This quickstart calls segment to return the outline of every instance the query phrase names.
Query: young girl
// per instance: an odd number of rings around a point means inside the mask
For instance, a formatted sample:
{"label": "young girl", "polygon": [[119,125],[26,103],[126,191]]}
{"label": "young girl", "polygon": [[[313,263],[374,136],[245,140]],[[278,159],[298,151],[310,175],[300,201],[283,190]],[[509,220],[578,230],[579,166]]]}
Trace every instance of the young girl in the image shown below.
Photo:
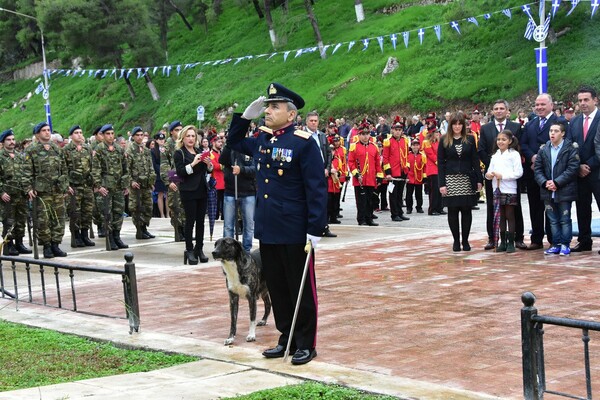
{"label": "young girl", "polygon": [[521,157],[518,151],[518,141],[511,131],[505,129],[497,135],[495,148],[498,150],[493,154],[488,171],[485,176],[487,180],[492,180],[494,203],[498,202],[500,206],[500,232],[501,242],[498,246],[496,236],[496,252],[504,252],[511,253],[515,252],[514,240],[515,234],[515,207],[519,206],[517,194],[517,179],[521,177],[523,173],[521,161]]}

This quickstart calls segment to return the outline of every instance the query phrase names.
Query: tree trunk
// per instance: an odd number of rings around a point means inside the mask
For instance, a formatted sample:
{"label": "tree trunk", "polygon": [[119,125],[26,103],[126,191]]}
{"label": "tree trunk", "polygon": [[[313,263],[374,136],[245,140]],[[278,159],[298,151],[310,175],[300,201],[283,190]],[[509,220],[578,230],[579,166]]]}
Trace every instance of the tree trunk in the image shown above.
{"label": "tree trunk", "polygon": [[159,93],[151,79],[148,73],[147,72],[144,76],[145,79],[148,87],[151,93],[152,97],[154,101],[159,101],[160,97]]}
{"label": "tree trunk", "polygon": [[263,19],[264,17],[264,15],[261,8],[258,0],[252,0],[254,7],[259,17],[259,19]]}
{"label": "tree trunk", "polygon": [[[131,82],[127,76],[127,75],[126,71],[123,76],[124,81],[127,86],[130,96],[134,101],[136,97],[136,95],[134,89],[131,83]],[[121,60],[117,58],[115,63],[117,67],[118,70],[122,69],[122,65]]]}
{"label": "tree trunk", "polygon": [[363,6],[362,4],[362,0],[355,0],[355,10],[357,22],[360,22],[364,20],[365,19]]}
{"label": "tree trunk", "polygon": [[191,31],[194,29],[186,18],[183,12],[172,0],[168,0],[169,4],[173,7],[176,12],[180,17],[189,30]]}
{"label": "tree trunk", "polygon": [[214,0],[213,3],[213,10],[216,16],[220,16],[222,13],[222,0]]}
{"label": "tree trunk", "polygon": [[201,1],[198,2],[199,11],[199,15],[200,21],[204,28],[205,33],[209,32],[208,31],[207,23],[208,23],[207,17],[206,13],[208,9],[208,6]]}
{"label": "tree trunk", "polygon": [[307,12],[307,16],[313,28],[320,55],[322,59],[326,59],[326,55],[323,50],[324,47],[323,42],[318,24],[314,15],[313,9],[310,3],[310,0],[306,0],[304,1]]}
{"label": "tree trunk", "polygon": [[272,46],[275,50],[277,46],[277,37],[274,28],[271,12],[271,0],[264,0],[264,4],[266,19],[267,24],[272,45]]}

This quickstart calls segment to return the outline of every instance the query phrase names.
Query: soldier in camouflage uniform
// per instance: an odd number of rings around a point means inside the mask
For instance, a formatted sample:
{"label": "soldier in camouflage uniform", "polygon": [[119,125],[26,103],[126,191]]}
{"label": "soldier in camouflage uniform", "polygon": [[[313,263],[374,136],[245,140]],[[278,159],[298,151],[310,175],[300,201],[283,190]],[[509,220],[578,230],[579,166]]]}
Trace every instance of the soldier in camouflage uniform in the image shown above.
{"label": "soldier in camouflage uniform", "polygon": [[43,258],[64,257],[68,255],[58,247],[64,235],[65,221],[65,196],[70,188],[67,173],[67,169],[62,149],[51,140],[51,132],[48,124],[43,122],[36,125],[33,130],[37,141],[26,149],[23,181],[25,188],[30,200],[37,202],[36,229],[39,242],[43,247]]}
{"label": "soldier in camouflage uniform", "polygon": [[[105,237],[103,222],[103,217],[102,213],[100,209],[98,209],[97,204],[102,203],[102,196],[98,193],[94,193],[95,200],[93,203],[93,215],[92,213],[93,222],[97,227],[98,237],[102,238]],[[104,141],[104,135],[101,131],[100,133],[101,127],[100,125],[93,130],[92,135],[95,139],[90,145],[92,152],[92,160],[96,149],[98,145]],[[92,167],[93,169],[93,162]]]}
{"label": "soldier in camouflage uniform", "polygon": [[148,232],[147,228],[151,220],[153,205],[151,192],[154,190],[154,183],[156,175],[153,168],[150,150],[143,143],[144,137],[144,133],[141,127],[135,126],[131,132],[133,140],[126,151],[128,166],[128,170],[131,178],[130,191],[130,209],[133,222],[136,227],[136,239],[150,239],[156,237]]}
{"label": "soldier in camouflage uniform", "polygon": [[2,208],[2,216],[3,228],[2,237],[7,241],[4,246],[2,254],[14,256],[21,254],[30,254],[33,252],[24,246],[23,241],[27,216],[27,204],[26,197],[22,181],[23,165],[25,161],[23,155],[15,151],[15,140],[13,131],[10,129],[3,132],[0,136],[0,142],[4,146],[0,152],[0,193]]}
{"label": "soldier in camouflage uniform", "polygon": [[115,250],[129,247],[120,239],[120,233],[123,221],[123,215],[125,204],[125,196],[128,192],[130,181],[127,166],[127,162],[124,151],[120,146],[115,143],[115,135],[113,126],[109,124],[102,126],[101,131],[104,135],[104,142],[97,146],[93,159],[92,179],[93,183],[94,191],[98,193],[101,200],[97,202],[97,206],[107,223],[108,229],[105,233],[109,239],[111,250]]}
{"label": "soldier in camouflage uniform", "polygon": [[78,247],[95,246],[95,243],[89,239],[89,230],[91,225],[94,199],[91,177],[92,163],[92,151],[89,145],[85,144],[85,139],[81,126],[77,125],[71,128],[69,132],[71,142],[64,147],[63,150],[68,171],[69,183],[71,189],[67,207],[70,220],[70,227],[72,238],[72,247]]}
{"label": "soldier in camouflage uniform", "polygon": [[184,236],[185,216],[180,198],[177,184],[169,181],[168,171],[175,169],[173,158],[175,148],[175,144],[178,138],[179,133],[183,127],[180,121],[175,121],[169,125],[170,136],[165,143],[164,150],[160,154],[160,176],[164,184],[168,187],[167,200],[167,204],[170,211],[171,225],[177,230],[176,237],[179,236],[180,241],[185,241]]}

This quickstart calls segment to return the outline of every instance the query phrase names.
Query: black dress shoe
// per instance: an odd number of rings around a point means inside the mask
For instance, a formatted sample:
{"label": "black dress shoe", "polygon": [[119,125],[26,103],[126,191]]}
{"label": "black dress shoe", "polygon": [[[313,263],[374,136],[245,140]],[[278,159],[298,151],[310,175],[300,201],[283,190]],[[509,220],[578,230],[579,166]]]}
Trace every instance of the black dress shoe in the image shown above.
{"label": "black dress shoe", "polygon": [[454,243],[453,246],[453,251],[456,252],[460,252],[461,250],[461,248],[460,243]]}
{"label": "black dress shoe", "polygon": [[331,224],[342,224],[340,223],[342,222],[337,219],[332,219],[328,222]]}
{"label": "black dress shoe", "polygon": [[372,219],[377,219],[379,218],[375,215],[372,215]]}
{"label": "black dress shoe", "polygon": [[410,209],[409,208],[406,212],[406,214],[412,214],[412,210]]}
{"label": "black dress shoe", "polygon": [[372,221],[368,221],[366,224],[369,226],[379,226],[379,224]]}
{"label": "black dress shoe", "polygon": [[592,250],[592,245],[590,244],[586,244],[578,243],[578,244],[570,249],[572,253],[573,252],[577,252],[590,251]]}
{"label": "black dress shoe", "polygon": [[521,240],[522,241],[515,241],[515,247],[523,250],[527,249],[527,245]]}
{"label": "black dress shoe", "polygon": [[441,214],[439,213],[434,211],[434,212],[429,213],[428,215],[435,216],[437,216]]}
{"label": "black dress shoe", "polygon": [[327,228],[323,234],[322,236],[325,237],[337,237],[337,235],[332,233],[328,228]]}
{"label": "black dress shoe", "polygon": [[[263,351],[262,355],[266,358],[283,358],[285,354],[285,346],[281,345],[278,344],[276,347]],[[290,348],[290,352],[294,352],[295,350]]]}
{"label": "black dress shoe", "polygon": [[490,241],[488,241],[488,243],[484,246],[484,250],[490,250],[495,248],[495,246],[494,242]]}
{"label": "black dress shoe", "polygon": [[343,218],[343,215],[339,214],[338,213],[337,218]]}
{"label": "black dress shoe", "polygon": [[410,220],[410,218],[408,217],[406,217],[403,215],[398,216],[402,219],[401,220],[407,221],[405,220]]}
{"label": "black dress shoe", "polygon": [[303,350],[297,349],[292,358],[291,363],[295,365],[300,365],[305,364],[309,362],[318,355],[315,349],[310,350],[308,349]]}
{"label": "black dress shoe", "polygon": [[446,215],[447,213],[448,212],[441,210],[443,211],[439,211],[439,214],[442,215]]}
{"label": "black dress shoe", "polygon": [[539,243],[532,243],[525,249],[530,250],[538,250],[543,249],[543,244]]}
{"label": "black dress shoe", "polygon": [[398,222],[404,220],[399,216],[394,216],[393,218],[392,216],[392,221]]}
{"label": "black dress shoe", "polygon": [[416,211],[417,209],[417,213],[424,213],[423,209],[421,208],[417,208]]}
{"label": "black dress shoe", "polygon": [[471,247],[469,243],[467,242],[463,242],[463,251],[470,251],[471,249]]}

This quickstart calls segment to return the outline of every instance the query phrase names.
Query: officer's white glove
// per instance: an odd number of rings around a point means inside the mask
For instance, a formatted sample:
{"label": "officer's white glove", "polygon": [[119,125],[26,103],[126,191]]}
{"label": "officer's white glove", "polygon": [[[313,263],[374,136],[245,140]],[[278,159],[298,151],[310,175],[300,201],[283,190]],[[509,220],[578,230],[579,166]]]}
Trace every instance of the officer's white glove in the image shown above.
{"label": "officer's white glove", "polygon": [[321,239],[321,237],[319,236],[315,236],[308,234],[307,235],[307,247],[306,245],[305,250],[308,254],[309,248],[308,243],[309,241],[313,249],[316,249],[318,243]]}
{"label": "officer's white glove", "polygon": [[249,105],[245,110],[242,115],[243,119],[251,120],[255,119],[259,117],[264,113],[265,109],[264,104],[265,96],[260,96]]}

